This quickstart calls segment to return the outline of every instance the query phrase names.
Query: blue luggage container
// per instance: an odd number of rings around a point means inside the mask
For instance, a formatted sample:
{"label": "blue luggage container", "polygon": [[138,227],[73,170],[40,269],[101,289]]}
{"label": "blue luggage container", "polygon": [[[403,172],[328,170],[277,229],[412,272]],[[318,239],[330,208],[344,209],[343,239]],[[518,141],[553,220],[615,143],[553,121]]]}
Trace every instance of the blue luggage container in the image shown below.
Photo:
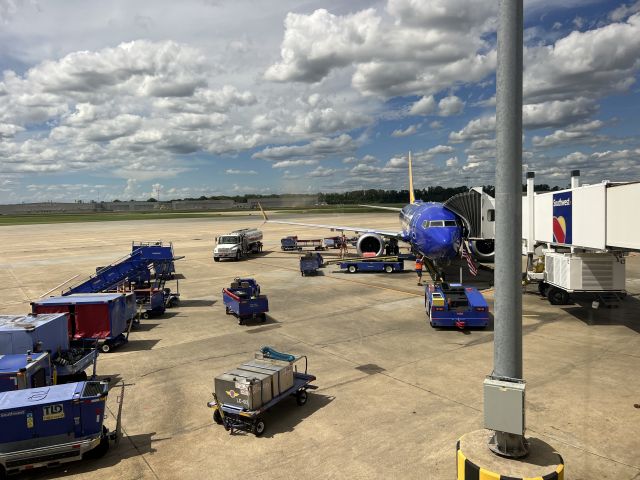
{"label": "blue luggage container", "polygon": [[52,368],[48,351],[39,353],[0,355],[0,392],[10,391],[31,388],[43,387],[51,384],[52,380]]}
{"label": "blue luggage container", "polygon": [[92,451],[97,455],[105,453],[109,446],[109,434],[103,423],[108,387],[107,382],[79,382],[68,384],[0,393],[0,475],[17,473],[21,471],[38,467],[45,467],[82,459],[85,454]]}
{"label": "blue luggage container", "polygon": [[40,345],[39,351],[47,351],[69,350],[68,317],[65,313],[51,313],[49,314],[9,315],[0,315],[0,354],[24,354],[28,351],[34,351],[36,345]]}

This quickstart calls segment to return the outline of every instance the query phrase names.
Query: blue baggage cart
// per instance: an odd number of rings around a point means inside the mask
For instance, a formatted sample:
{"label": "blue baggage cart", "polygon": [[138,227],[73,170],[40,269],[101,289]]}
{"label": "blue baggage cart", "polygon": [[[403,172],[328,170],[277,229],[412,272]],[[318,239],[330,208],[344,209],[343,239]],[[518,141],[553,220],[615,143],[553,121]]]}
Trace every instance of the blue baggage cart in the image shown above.
{"label": "blue baggage cart", "polygon": [[363,258],[341,261],[339,264],[340,268],[350,273],[363,272],[382,272],[391,273],[404,271],[404,260],[397,257],[374,257],[370,258]]}
{"label": "blue baggage cart", "polygon": [[250,278],[235,278],[230,287],[222,289],[223,300],[226,314],[232,314],[236,316],[240,325],[249,319],[258,319],[263,323],[266,319],[266,314],[269,310],[267,296],[260,294],[260,287],[254,279]]}
{"label": "blue baggage cart", "polygon": [[302,276],[313,274],[316,274],[318,270],[323,264],[323,256],[319,253],[314,253],[310,252],[305,255],[300,257],[300,271]]}
{"label": "blue baggage cart", "polygon": [[489,314],[487,302],[479,291],[475,288],[457,284],[439,283],[441,284],[431,284],[425,287],[425,308],[432,327],[456,327],[462,329],[468,327],[487,327],[489,320]]}

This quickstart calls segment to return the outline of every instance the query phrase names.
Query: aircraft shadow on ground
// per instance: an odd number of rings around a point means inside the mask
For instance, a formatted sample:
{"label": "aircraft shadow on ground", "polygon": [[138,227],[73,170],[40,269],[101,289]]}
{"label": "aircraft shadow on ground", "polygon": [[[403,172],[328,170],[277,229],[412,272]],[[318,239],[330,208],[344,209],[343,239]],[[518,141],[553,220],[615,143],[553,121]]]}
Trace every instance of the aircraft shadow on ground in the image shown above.
{"label": "aircraft shadow on ground", "polygon": [[637,296],[628,295],[625,299],[621,301],[618,308],[604,308],[592,309],[592,300],[578,299],[573,305],[569,306],[558,307],[577,319],[588,325],[615,325],[624,326],[632,330],[637,333],[640,333],[640,300]]}
{"label": "aircraft shadow on ground", "polygon": [[[303,406],[298,406],[294,397],[285,398],[262,415],[266,426],[265,432],[261,438],[268,439],[284,433],[293,431],[298,424],[304,421],[318,411],[325,407],[333,401],[335,397],[321,394],[310,390],[308,394],[308,402]],[[233,433],[237,435],[251,435],[250,433],[238,431]]]}

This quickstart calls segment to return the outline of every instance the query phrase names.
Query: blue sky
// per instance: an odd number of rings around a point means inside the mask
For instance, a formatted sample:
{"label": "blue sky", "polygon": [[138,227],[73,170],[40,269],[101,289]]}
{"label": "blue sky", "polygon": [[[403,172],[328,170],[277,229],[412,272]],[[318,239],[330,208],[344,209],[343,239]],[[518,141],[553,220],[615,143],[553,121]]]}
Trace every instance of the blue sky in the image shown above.
{"label": "blue sky", "polygon": [[[192,0],[181,2],[146,0],[133,2],[0,0],[0,202],[146,199],[160,187],[161,199],[206,195],[338,191],[365,188],[406,188],[407,151],[413,150],[417,187],[492,184],[495,175],[494,106],[497,2],[458,0],[390,0],[382,2],[294,1],[273,2]],[[524,161],[542,184],[566,185],[570,170],[580,168],[586,182],[637,180],[640,176],[639,114],[640,2],[525,0]]]}

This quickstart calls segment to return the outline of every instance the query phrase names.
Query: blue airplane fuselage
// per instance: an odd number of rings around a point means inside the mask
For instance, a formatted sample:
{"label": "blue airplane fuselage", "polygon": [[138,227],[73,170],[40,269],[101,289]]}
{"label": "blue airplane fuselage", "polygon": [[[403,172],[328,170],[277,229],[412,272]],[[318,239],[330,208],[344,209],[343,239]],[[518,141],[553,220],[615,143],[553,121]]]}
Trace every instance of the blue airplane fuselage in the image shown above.
{"label": "blue airplane fuselage", "polygon": [[411,244],[413,250],[435,261],[449,260],[457,256],[462,242],[462,227],[456,215],[445,207],[441,203],[417,201],[402,208],[400,215],[400,220],[402,227],[403,240]]}

